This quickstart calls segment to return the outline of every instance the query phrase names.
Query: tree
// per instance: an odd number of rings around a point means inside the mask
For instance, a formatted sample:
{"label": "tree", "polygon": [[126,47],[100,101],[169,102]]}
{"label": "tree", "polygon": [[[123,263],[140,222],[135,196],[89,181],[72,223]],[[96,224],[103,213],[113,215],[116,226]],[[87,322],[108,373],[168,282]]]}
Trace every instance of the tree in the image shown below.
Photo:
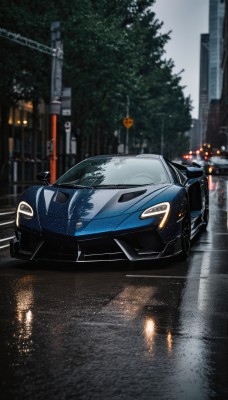
{"label": "tree", "polygon": [[[153,9],[154,0],[82,0],[64,0],[44,2],[44,0],[24,1],[20,5],[17,0],[8,1],[2,0],[0,8],[0,26],[6,29],[47,45],[50,43],[50,26],[52,21],[60,21],[64,48],[63,85],[72,88],[72,123],[74,131],[78,133],[80,157],[91,154],[113,151],[114,130],[125,132],[121,122],[126,115],[127,96],[130,98],[130,113],[135,122],[131,130],[131,143],[142,132],[152,151],[160,152],[161,113],[172,116],[167,125],[166,138],[174,143],[190,126],[191,100],[184,98],[180,75],[173,74],[173,61],[165,59],[165,45],[169,39],[169,34],[160,34],[162,23],[157,19]],[[36,104],[42,99],[48,104],[50,99],[51,58],[46,55],[0,38],[1,48],[1,56],[4,61],[0,66],[0,101],[2,118],[1,153],[7,154],[7,113],[10,107],[20,99],[29,100]]]}

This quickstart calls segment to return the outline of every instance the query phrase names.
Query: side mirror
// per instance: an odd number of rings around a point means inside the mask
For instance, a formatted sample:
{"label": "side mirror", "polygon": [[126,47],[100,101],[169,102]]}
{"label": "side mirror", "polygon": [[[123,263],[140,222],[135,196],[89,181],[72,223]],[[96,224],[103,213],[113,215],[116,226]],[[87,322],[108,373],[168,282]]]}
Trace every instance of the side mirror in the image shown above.
{"label": "side mirror", "polygon": [[50,173],[49,171],[44,171],[46,172],[41,172],[37,174],[37,180],[41,181],[42,182],[46,185],[49,185]]}
{"label": "side mirror", "polygon": [[191,179],[202,177],[204,174],[204,172],[202,168],[188,167],[187,170],[187,178],[193,178]]}

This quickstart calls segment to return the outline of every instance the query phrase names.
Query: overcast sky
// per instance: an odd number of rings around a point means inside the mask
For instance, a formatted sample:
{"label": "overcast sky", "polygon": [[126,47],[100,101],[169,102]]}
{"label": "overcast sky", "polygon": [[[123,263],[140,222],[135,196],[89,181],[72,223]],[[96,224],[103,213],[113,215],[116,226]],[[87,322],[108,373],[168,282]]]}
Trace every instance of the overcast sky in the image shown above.
{"label": "overcast sky", "polygon": [[200,33],[208,33],[209,7],[209,0],[157,0],[153,8],[159,21],[163,21],[164,23],[162,30],[164,32],[172,31],[170,40],[167,44],[165,48],[167,54],[166,57],[170,58],[174,61],[175,65],[174,73],[178,73],[183,69],[181,85],[186,87],[183,92],[186,96],[190,95],[193,102],[192,118],[198,118],[199,96],[199,74],[200,52]]}

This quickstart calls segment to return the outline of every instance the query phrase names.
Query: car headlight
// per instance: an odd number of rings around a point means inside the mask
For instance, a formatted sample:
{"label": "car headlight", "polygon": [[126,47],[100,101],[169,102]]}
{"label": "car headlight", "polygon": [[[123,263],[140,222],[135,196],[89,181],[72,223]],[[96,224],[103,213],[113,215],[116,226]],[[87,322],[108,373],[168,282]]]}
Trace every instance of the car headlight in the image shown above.
{"label": "car headlight", "polygon": [[19,219],[21,214],[26,218],[30,219],[31,218],[33,217],[34,213],[32,207],[27,203],[23,201],[21,201],[18,206],[16,216],[16,225],[18,228],[19,224]]}
{"label": "car headlight", "polygon": [[144,211],[143,212],[140,217],[142,219],[150,218],[156,216],[160,216],[161,218],[161,219],[159,223],[159,228],[163,228],[167,220],[170,210],[170,203],[166,202],[155,205],[149,208]]}

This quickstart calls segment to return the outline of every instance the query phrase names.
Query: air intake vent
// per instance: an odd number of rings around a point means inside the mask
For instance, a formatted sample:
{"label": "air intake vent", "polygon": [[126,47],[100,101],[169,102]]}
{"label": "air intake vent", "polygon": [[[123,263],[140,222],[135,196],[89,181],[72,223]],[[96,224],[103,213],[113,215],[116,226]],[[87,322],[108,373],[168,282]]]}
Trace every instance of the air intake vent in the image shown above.
{"label": "air intake vent", "polygon": [[141,190],[141,191],[126,193],[122,195],[121,196],[118,201],[119,202],[126,202],[138,197],[142,195],[147,191],[145,190]]}
{"label": "air intake vent", "polygon": [[59,191],[58,191],[54,199],[55,202],[58,203],[66,203],[64,202],[68,201],[69,197],[70,196],[66,193]]}

